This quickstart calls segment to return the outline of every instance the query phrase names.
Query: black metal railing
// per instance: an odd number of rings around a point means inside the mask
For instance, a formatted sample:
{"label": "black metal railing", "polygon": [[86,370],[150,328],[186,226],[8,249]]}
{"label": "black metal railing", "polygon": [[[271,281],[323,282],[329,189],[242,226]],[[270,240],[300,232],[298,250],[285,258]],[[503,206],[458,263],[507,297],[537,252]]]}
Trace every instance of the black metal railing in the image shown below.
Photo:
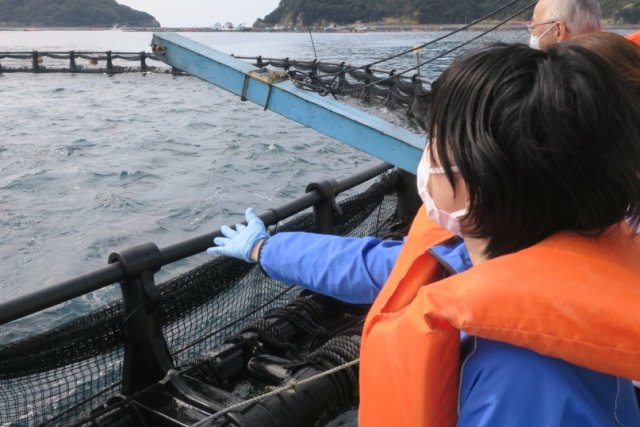
{"label": "black metal railing", "polygon": [[[225,328],[224,310],[216,312],[223,315],[212,330],[204,335],[197,331],[192,335],[175,335],[176,326],[166,319],[178,309],[209,324],[211,318],[191,311],[197,306],[185,300],[193,293],[199,302],[221,291],[210,273],[224,264],[231,273],[228,280],[235,280],[253,269],[245,263],[219,259],[206,263],[207,273],[200,267],[177,278],[175,284],[156,285],[155,276],[162,267],[205,251],[220,231],[211,232],[161,249],[153,243],[135,245],[110,254],[107,266],[0,304],[0,327],[100,289],[119,284],[123,299],[99,312],[58,327],[46,333],[10,343],[0,348],[0,359],[6,356],[4,378],[5,391],[17,386],[20,391],[4,402],[5,420],[30,419],[56,423],[70,421],[87,415],[101,403],[97,400],[104,394],[110,403],[105,413],[119,409],[117,405],[111,407],[112,398],[125,396],[124,403],[161,386],[189,404],[206,412],[218,404],[202,395],[179,373],[191,369],[194,358],[176,356],[175,345],[188,346],[209,340],[212,335]],[[280,207],[268,210],[259,217],[269,226],[288,220],[283,226],[286,230],[294,222],[307,231],[342,234],[353,227],[364,208],[362,220],[369,217],[374,209],[380,209],[383,198],[393,193],[394,222],[405,220],[401,204],[412,202],[403,193],[415,193],[415,183],[407,173],[398,171],[381,179],[364,193],[337,203],[336,196],[383,174],[393,167],[389,164],[383,163],[341,181],[327,180],[309,184],[303,196]],[[255,310],[262,310],[286,291],[278,291],[243,315],[248,319]],[[69,398],[68,406],[51,407],[38,403],[55,397],[63,399]],[[83,389],[75,394],[75,381],[83,377]],[[290,218],[310,208],[314,213]],[[58,351],[49,351],[48,346],[64,346]],[[65,379],[69,375],[76,379],[67,384]],[[27,406],[37,407],[29,416]],[[389,211],[386,207],[384,218],[389,218]],[[229,287],[230,291],[235,294],[237,288]],[[180,288],[188,294],[177,294]],[[193,354],[202,355],[202,349]]]}
{"label": "black metal railing", "polygon": [[[211,246],[212,239],[220,235],[219,230],[160,249],[149,250],[149,244],[135,246],[120,252],[120,255],[127,254],[127,264],[115,254],[110,255],[110,264],[93,271],[0,304],[0,326],[10,322],[119,282],[133,280],[140,277],[150,270],[154,272],[166,265],[184,259],[202,252]],[[307,194],[287,204],[269,210],[260,216],[266,225],[273,225],[284,219],[315,205],[317,218],[323,229],[330,228],[331,218],[335,209],[335,196],[367,181],[390,169],[391,164],[383,163],[368,170],[345,179],[339,182],[333,181],[309,185]]]}

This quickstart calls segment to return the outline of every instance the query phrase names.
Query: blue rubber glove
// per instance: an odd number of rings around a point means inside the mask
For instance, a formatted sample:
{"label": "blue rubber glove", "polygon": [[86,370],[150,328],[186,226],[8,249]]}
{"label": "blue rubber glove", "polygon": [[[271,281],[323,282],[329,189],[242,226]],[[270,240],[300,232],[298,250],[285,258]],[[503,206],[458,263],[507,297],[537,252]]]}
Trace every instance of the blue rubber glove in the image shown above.
{"label": "blue rubber glove", "polygon": [[212,255],[217,254],[242,259],[251,263],[255,263],[250,256],[254,245],[260,241],[269,238],[269,236],[263,222],[256,214],[252,208],[248,208],[245,213],[247,225],[240,224],[236,224],[234,229],[227,226],[222,226],[220,230],[225,237],[216,237],[213,242],[217,246],[206,249],[208,253]]}

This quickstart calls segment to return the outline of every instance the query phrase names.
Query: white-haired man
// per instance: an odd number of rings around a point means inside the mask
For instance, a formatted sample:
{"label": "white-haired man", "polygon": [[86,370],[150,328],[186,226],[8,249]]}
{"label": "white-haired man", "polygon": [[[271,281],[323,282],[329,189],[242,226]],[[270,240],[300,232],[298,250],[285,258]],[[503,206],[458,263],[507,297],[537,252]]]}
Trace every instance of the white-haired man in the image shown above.
{"label": "white-haired man", "polygon": [[598,0],[539,0],[535,7],[531,23],[528,28],[531,35],[530,42],[530,47],[543,49],[555,43],[568,40],[577,35],[585,33],[601,31],[601,12]]}

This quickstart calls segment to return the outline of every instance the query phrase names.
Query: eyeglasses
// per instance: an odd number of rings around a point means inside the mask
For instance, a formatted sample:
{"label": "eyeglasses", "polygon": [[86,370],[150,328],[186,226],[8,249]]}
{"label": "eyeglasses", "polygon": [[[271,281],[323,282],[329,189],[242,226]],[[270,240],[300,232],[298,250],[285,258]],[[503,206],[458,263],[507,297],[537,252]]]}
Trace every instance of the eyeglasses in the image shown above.
{"label": "eyeglasses", "polygon": [[555,24],[559,21],[549,21],[545,22],[537,24],[530,24],[526,25],[526,28],[529,34],[532,35],[533,35],[534,29],[535,27],[543,25]]}

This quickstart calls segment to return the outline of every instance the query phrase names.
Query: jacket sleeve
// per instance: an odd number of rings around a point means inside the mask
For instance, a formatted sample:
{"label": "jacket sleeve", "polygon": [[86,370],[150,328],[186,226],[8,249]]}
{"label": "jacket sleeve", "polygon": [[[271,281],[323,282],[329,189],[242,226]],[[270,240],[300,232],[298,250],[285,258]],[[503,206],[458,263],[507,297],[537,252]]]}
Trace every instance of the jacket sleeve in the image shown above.
{"label": "jacket sleeve", "polygon": [[387,279],[402,247],[402,241],[382,240],[370,237],[345,237],[302,232],[281,232],[269,238],[265,243],[260,254],[260,264],[269,277],[290,284],[294,284],[349,303],[364,304],[372,303]]}
{"label": "jacket sleeve", "polygon": [[479,338],[470,337],[475,345],[462,365],[460,390],[458,427],[522,426],[571,427],[587,427],[633,425],[640,425],[640,415],[631,382],[574,365],[555,358],[547,357],[526,349]]}

